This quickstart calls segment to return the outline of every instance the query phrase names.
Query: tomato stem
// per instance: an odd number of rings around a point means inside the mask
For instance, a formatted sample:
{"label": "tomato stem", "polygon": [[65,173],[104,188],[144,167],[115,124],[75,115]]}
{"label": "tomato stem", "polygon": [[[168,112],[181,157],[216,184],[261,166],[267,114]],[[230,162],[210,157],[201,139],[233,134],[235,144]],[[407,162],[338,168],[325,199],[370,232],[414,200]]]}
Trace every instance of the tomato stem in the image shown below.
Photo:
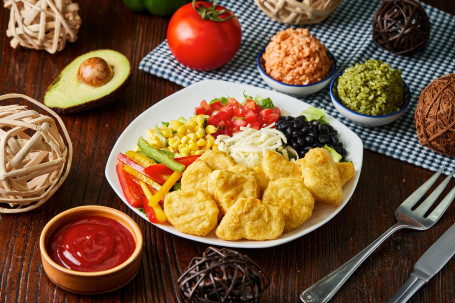
{"label": "tomato stem", "polygon": [[[218,22],[223,22],[235,17],[231,10],[228,9],[216,10],[216,0],[213,0],[213,2],[212,6],[207,8],[207,7],[199,5],[200,6],[196,7],[196,0],[192,0],[192,5],[195,10],[200,14],[202,19],[206,20],[210,20]],[[223,19],[219,17],[221,15],[225,13],[227,12],[231,12],[233,14]]]}

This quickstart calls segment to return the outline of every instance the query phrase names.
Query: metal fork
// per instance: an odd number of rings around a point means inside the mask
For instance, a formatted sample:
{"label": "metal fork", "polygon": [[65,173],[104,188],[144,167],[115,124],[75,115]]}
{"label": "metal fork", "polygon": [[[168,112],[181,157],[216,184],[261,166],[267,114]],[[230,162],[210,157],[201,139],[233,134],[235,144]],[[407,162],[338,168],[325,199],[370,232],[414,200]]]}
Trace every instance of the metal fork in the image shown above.
{"label": "metal fork", "polygon": [[448,176],[444,180],[416,209],[412,209],[428,190],[436,181],[444,169],[443,167],[431,177],[413,193],[397,208],[395,215],[398,222],[363,250],[347,262],[324,278],[320,280],[301,293],[300,297],[303,302],[308,303],[325,302],[329,301],[354,272],[372,252],[392,234],[396,231],[405,228],[417,230],[426,230],[433,226],[440,218],[444,213],[455,197],[455,189],[454,187],[427,217],[424,216],[431,207],[447,185],[455,172],[453,172]]}

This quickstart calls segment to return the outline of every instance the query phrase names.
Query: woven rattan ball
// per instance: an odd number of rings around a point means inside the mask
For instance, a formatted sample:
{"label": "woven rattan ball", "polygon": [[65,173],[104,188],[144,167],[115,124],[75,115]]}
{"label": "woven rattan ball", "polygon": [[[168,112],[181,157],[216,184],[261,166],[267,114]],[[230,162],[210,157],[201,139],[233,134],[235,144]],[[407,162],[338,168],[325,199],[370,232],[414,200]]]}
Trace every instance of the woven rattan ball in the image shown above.
{"label": "woven rattan ball", "polygon": [[326,18],[341,4],[342,0],[299,0],[301,1],[293,0],[255,0],[256,5],[271,18],[277,21],[288,24],[301,25],[318,23],[322,21]]}
{"label": "woven rattan ball", "polygon": [[439,153],[453,157],[455,156],[455,73],[438,78],[426,87],[420,94],[415,114],[415,123],[419,140],[421,144]]}
{"label": "woven rattan ball", "polygon": [[180,298],[184,302],[259,302],[261,296],[269,284],[269,279],[254,261],[236,251],[225,248],[218,250],[210,246],[204,253],[202,257],[193,258],[187,270],[182,275],[177,282],[180,292]]}
{"label": "woven rattan ball", "polygon": [[373,41],[380,47],[394,54],[401,55],[409,55],[425,47],[430,35],[430,23],[426,13],[420,4],[413,0],[384,0],[376,12],[375,11],[373,22]]}
{"label": "woven rattan ball", "polygon": [[71,167],[72,153],[72,145],[66,129],[61,119],[52,111],[32,98],[17,93],[0,96],[1,104],[6,104],[6,100],[13,99],[20,99],[31,102],[49,113],[57,120],[64,135],[65,141],[60,134],[58,126],[53,118],[47,115],[43,115],[23,105],[14,104],[0,106],[0,213],[18,213],[28,211],[38,207],[48,200],[51,196],[60,186],[66,178]]}
{"label": "woven rattan ball", "polygon": [[11,45],[14,49],[19,45],[25,47],[39,50],[43,49],[52,54],[63,49],[67,41],[72,42],[77,41],[77,33],[81,23],[81,19],[78,13],[79,9],[79,5],[68,0],[4,0],[4,6],[10,9],[10,18],[7,31],[7,36],[12,38]]}

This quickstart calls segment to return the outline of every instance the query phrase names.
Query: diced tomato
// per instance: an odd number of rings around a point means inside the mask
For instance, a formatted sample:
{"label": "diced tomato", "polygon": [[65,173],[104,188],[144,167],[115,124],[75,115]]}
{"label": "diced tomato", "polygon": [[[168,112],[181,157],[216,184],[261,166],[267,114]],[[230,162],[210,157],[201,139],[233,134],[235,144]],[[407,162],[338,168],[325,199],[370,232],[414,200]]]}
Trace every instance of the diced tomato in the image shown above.
{"label": "diced tomato", "polygon": [[273,112],[273,109],[263,109],[259,114],[259,115],[266,124],[270,124],[279,120],[279,115],[278,114]]}
{"label": "diced tomato", "polygon": [[219,109],[223,107],[223,105],[221,101],[217,101],[215,102],[211,104],[210,103],[210,107],[214,110],[221,110]]}
{"label": "diced tomato", "polygon": [[247,112],[247,110],[242,107],[235,107],[234,109],[234,113],[236,117],[245,117],[245,115]]}
{"label": "diced tomato", "polygon": [[251,123],[258,122],[256,116],[256,115],[253,110],[248,110],[245,115],[245,120],[247,123]]}
{"label": "diced tomato", "polygon": [[248,123],[244,120],[245,119],[233,117],[233,120],[230,121],[234,124],[234,126],[240,127],[247,126]]}
{"label": "diced tomato", "polygon": [[241,107],[241,104],[234,98],[230,98],[228,101],[228,106],[231,105],[237,107]]}
{"label": "diced tomato", "polygon": [[204,108],[199,106],[200,107],[196,107],[195,110],[195,114],[198,115],[205,114],[205,110]]}
{"label": "diced tomato", "polygon": [[248,110],[253,110],[251,111],[255,112],[259,109],[263,109],[261,108],[257,105],[255,101],[251,100],[247,100],[245,103],[244,108]]}
{"label": "diced tomato", "polygon": [[249,126],[251,128],[253,128],[259,130],[261,126],[262,125],[258,122],[252,122],[254,123],[250,123]]}
{"label": "diced tomato", "polygon": [[273,110],[274,113],[278,114],[278,117],[281,116],[281,111],[279,107],[275,107]]}
{"label": "diced tomato", "polygon": [[200,106],[201,107],[205,109],[205,114],[210,115],[214,112],[213,111],[212,107],[208,104],[206,100],[202,100],[204,101],[201,101]]}

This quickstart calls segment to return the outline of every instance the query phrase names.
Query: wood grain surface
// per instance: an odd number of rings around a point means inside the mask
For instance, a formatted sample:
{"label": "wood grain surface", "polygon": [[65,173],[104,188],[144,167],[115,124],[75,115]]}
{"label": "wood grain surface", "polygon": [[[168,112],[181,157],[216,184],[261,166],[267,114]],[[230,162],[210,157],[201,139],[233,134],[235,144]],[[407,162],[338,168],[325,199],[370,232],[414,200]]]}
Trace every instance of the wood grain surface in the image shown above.
{"label": "wood grain surface", "polygon": [[[106,48],[120,51],[130,59],[133,73],[132,80],[125,96],[112,105],[88,112],[63,117],[74,144],[73,166],[67,180],[51,199],[40,208],[30,213],[0,216],[0,302],[178,302],[176,281],[191,259],[202,254],[207,245],[183,239],[162,231],[133,213],[116,195],[104,177],[104,170],[109,153],[117,138],[133,119],[149,107],[183,87],[140,71],[136,68],[142,58],[165,39],[169,17],[154,17],[147,13],[139,14],[128,10],[120,0],[79,0],[83,22],[77,42],[68,44],[64,50],[54,55],[41,51],[11,48],[5,33],[9,17],[9,10],[0,8],[0,94],[18,92],[42,101],[47,87],[63,68],[78,55],[92,50]],[[365,150],[362,172],[356,191],[344,209],[331,221],[309,234],[287,244],[267,249],[239,249],[258,263],[270,277],[271,283],[263,297],[263,302],[299,302],[300,292],[341,265],[365,247],[395,223],[394,211],[401,202],[432,174],[427,170]],[[42,268],[38,243],[41,230],[52,217],[68,208],[91,204],[110,206],[128,214],[139,224],[144,236],[145,247],[141,269],[133,281],[119,290],[102,296],[80,296],[59,289],[47,277]],[[455,207],[453,204],[437,225],[425,232],[399,231],[383,244],[357,271],[334,297],[331,302],[385,302],[399,289],[412,271],[413,265],[429,246],[455,222]],[[451,260],[437,275],[412,298],[410,302],[454,302],[455,288],[455,261]],[[425,2],[455,15],[455,1],[427,0]]]}

